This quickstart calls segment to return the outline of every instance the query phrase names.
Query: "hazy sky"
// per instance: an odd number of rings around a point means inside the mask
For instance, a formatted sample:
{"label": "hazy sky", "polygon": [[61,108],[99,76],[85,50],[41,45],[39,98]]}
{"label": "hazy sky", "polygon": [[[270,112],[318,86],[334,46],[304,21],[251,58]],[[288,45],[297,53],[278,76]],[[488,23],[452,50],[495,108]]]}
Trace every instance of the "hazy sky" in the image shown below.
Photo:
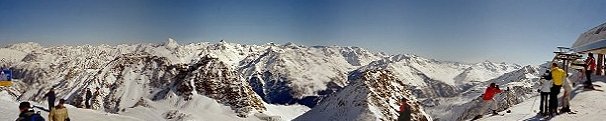
{"label": "hazy sky", "polygon": [[108,44],[131,43],[160,43],[171,37],[183,44],[195,42],[217,42],[222,39],[231,42],[250,44],[262,44],[270,42],[282,43],[293,42],[304,45],[328,45],[357,46],[390,54],[415,54],[433,59],[467,62],[479,62],[485,60],[526,64],[538,64],[551,59],[556,46],[571,46],[581,33],[606,21],[606,0],[583,0],[579,1],[569,0],[453,0],[384,1],[368,0],[359,1],[321,0],[234,0],[217,0],[201,1],[177,0],[155,1],[133,0],[101,0],[97,1],[77,0],[49,1],[3,0],[0,3],[0,45],[32,41],[46,45]]}

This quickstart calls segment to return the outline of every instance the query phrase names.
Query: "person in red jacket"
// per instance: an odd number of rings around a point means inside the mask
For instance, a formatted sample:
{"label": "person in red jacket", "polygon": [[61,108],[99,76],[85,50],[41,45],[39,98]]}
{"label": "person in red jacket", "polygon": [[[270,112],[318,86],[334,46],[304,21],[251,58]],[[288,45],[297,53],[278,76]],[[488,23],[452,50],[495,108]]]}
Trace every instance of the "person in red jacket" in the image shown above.
{"label": "person in red jacket", "polygon": [[410,105],[407,104],[408,100],[409,99],[403,98],[400,100],[400,106],[398,121],[409,121],[413,120],[410,118],[412,118],[411,114],[411,112],[412,114]]}
{"label": "person in red jacket", "polygon": [[586,65],[585,67],[585,71],[586,79],[587,79],[584,84],[585,84],[585,88],[590,89],[594,89],[591,78],[592,74],[595,72],[596,68],[596,63],[592,53],[588,53],[588,56],[586,60],[585,61]]}
{"label": "person in red jacket", "polygon": [[493,115],[497,115],[499,113],[495,112],[497,111],[497,102],[493,99],[495,95],[502,92],[495,83],[491,83],[489,87],[487,88],[482,97],[483,102],[480,115],[477,116],[482,117],[482,114],[488,109],[488,105],[491,105],[492,109],[492,113]]}

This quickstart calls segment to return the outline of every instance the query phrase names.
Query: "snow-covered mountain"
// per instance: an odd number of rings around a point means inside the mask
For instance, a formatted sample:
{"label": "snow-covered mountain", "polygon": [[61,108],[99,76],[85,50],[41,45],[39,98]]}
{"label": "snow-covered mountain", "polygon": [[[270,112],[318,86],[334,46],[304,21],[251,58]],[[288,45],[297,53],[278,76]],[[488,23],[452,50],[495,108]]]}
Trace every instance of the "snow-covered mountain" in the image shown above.
{"label": "snow-covered mountain", "polygon": [[[606,110],[606,103],[602,103],[606,98],[606,94],[602,91],[597,90],[593,91],[584,90],[582,85],[577,85],[573,88],[570,106],[571,108],[576,114],[561,114],[551,118],[546,118],[536,115],[538,108],[540,98],[539,96],[533,97],[524,102],[521,103],[510,108],[511,112],[506,114],[503,116],[496,116],[483,118],[478,121],[492,121],[499,120],[506,121],[513,120],[536,121],[550,120],[559,121],[592,121],[603,120],[606,113],[604,110]],[[606,85],[605,80],[597,80],[592,84],[597,85],[604,87]],[[598,76],[599,79],[604,79],[604,76]]]}
{"label": "snow-covered mountain", "polygon": [[373,60],[380,59],[384,55],[370,52],[361,48],[353,47],[321,46],[307,47],[290,43],[280,46],[270,45],[263,53],[254,54],[241,61],[240,66],[240,70],[244,76],[248,79],[256,93],[260,95],[264,101],[274,104],[292,104],[297,103],[313,107],[319,100],[323,96],[346,86],[348,73],[361,65],[365,65]]}
{"label": "snow-covered mountain", "polygon": [[[466,64],[428,59],[413,55],[386,55],[356,47],[326,46],[304,46],[291,43],[280,45],[270,43],[262,45],[246,45],[222,41],[217,43],[197,43],[182,45],[170,38],[164,43],[157,44],[109,45],[97,45],[43,47],[35,43],[22,43],[0,48],[2,63],[14,71],[15,86],[3,89],[18,100],[26,100],[44,103],[44,94],[51,88],[55,88],[58,96],[66,99],[77,108],[82,106],[83,91],[87,88],[94,90],[100,87],[100,95],[96,98],[93,106],[95,110],[129,116],[147,120],[180,120],[201,119],[199,112],[221,110],[220,115],[230,119],[244,119],[291,120],[304,113],[299,119],[304,120],[319,114],[322,108],[356,109],[363,112],[350,112],[349,115],[361,120],[368,119],[392,120],[397,114],[395,101],[401,97],[411,98],[409,104],[414,105],[418,119],[432,119],[422,111],[451,103],[440,100],[460,96],[482,82],[515,70],[520,65],[486,62],[475,64]],[[333,107],[336,100],[350,100],[350,95],[358,95],[351,103],[368,102],[357,107]],[[324,114],[336,118],[342,115]],[[349,102],[336,102],[337,106]],[[144,116],[147,112],[155,116]],[[432,117],[440,116],[429,112]]]}
{"label": "snow-covered mountain", "polygon": [[538,77],[541,73],[538,72],[539,68],[535,66],[525,66],[520,69],[515,71],[504,74],[498,77],[481,83],[472,87],[466,91],[460,94],[460,96],[450,98],[446,98],[436,101],[439,105],[427,108],[427,112],[439,120],[456,120],[458,121],[472,118],[481,113],[479,109],[481,105],[481,99],[480,97],[486,88],[491,83],[496,83],[502,90],[506,90],[505,92],[498,95],[495,98],[499,104],[498,105],[500,111],[507,109],[507,108],[520,103],[537,94],[535,90],[538,83]]}
{"label": "snow-covered mountain", "polygon": [[416,121],[427,121],[431,120],[430,116],[425,113],[422,106],[420,104],[407,88],[408,85],[401,82],[404,82],[395,77],[391,72],[383,70],[371,70],[363,72],[357,80],[352,81],[351,85],[348,86],[337,93],[327,98],[318,105],[308,112],[294,120],[307,121],[342,121],[361,120],[368,121],[373,120],[390,121],[397,120],[399,107],[398,102],[400,99],[405,98],[410,101],[405,102],[411,107],[412,119]]}
{"label": "snow-covered mountain", "polygon": [[[55,88],[58,97],[68,99],[70,104],[78,107],[82,106],[83,91],[88,88],[94,91],[94,88],[100,88],[100,95],[93,99],[93,109],[114,113],[122,113],[130,109],[140,107],[147,107],[147,104],[154,102],[165,102],[161,105],[181,105],[201,99],[196,97],[203,96],[215,100],[219,103],[231,107],[234,116],[246,117],[259,112],[267,111],[264,103],[255,93],[244,78],[240,75],[232,65],[213,57],[209,54],[200,56],[185,53],[180,48],[184,50],[193,48],[189,46],[175,46],[174,40],[169,40],[168,44],[164,45],[150,44],[125,45],[111,46],[104,45],[98,46],[67,46],[47,48],[43,48],[36,44],[30,43],[14,45],[6,48],[27,53],[18,63],[13,63],[10,67],[14,70],[17,85],[32,85],[30,86],[17,86],[13,87],[19,100],[42,101],[44,93],[51,88]],[[179,110],[183,108],[173,107],[157,114],[176,113],[171,110]],[[184,57],[196,58],[187,63],[182,62]],[[178,119],[189,119],[186,114],[191,112],[179,112],[185,115]],[[205,51],[200,51],[199,55],[216,50],[212,48]],[[171,119],[171,115],[162,118]]]}
{"label": "snow-covered mountain", "polygon": [[465,90],[474,85],[480,82],[483,82],[499,76],[509,72],[517,70],[521,68],[522,66],[515,64],[499,63],[495,63],[488,61],[487,61],[475,64],[467,68],[461,73],[455,77],[456,82],[454,82]]}

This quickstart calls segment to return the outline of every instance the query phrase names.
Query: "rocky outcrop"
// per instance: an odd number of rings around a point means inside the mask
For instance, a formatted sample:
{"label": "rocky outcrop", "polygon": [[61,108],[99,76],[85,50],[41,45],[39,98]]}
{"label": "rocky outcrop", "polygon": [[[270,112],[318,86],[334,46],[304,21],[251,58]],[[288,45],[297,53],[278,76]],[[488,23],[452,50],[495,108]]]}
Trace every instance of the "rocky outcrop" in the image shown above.
{"label": "rocky outcrop", "polygon": [[[215,58],[206,56],[191,64],[186,71],[180,71],[176,79],[175,87],[178,94],[185,96],[187,101],[193,92],[202,95],[215,99],[219,102],[229,106],[242,116],[247,116],[250,112],[257,111],[264,112],[266,109],[261,99],[257,96],[255,94],[252,89],[244,79],[237,73],[231,69],[224,63]],[[186,75],[183,78],[182,75]]]}
{"label": "rocky outcrop", "polygon": [[418,101],[408,90],[408,86],[393,76],[392,72],[384,70],[374,70],[364,72],[359,79],[354,81],[342,90],[328,97],[317,106],[308,112],[294,120],[301,121],[328,121],[339,120],[348,121],[352,120],[361,121],[379,120],[384,121],[391,121],[396,120],[399,115],[398,110],[399,108],[398,101],[403,98],[408,99],[407,105],[411,106],[412,120],[419,121],[427,121],[432,119],[423,110],[423,108]]}

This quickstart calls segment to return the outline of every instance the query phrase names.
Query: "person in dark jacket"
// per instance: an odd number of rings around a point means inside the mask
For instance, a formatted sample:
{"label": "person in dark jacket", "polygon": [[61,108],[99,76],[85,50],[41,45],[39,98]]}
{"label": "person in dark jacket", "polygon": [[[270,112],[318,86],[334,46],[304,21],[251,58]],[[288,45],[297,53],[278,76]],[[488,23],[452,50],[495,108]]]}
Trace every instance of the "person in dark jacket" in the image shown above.
{"label": "person in dark jacket", "polygon": [[48,105],[48,109],[51,110],[52,110],[52,107],[54,107],[54,104],[56,97],[55,93],[53,88],[51,88],[49,92],[46,94],[45,95],[46,99],[47,97]]}
{"label": "person in dark jacket", "polygon": [[20,113],[18,119],[17,117],[16,121],[44,121],[44,118],[39,114],[34,112],[36,111],[32,110],[29,102],[21,102],[19,106]]}
{"label": "person in dark jacket", "polygon": [[88,87],[86,90],[85,99],[86,97],[85,103],[85,107],[88,109],[92,108],[91,107],[91,102],[90,101],[92,97],[92,93]]}
{"label": "person in dark jacket", "polygon": [[402,98],[400,102],[400,109],[399,114],[400,114],[398,118],[398,121],[409,121],[413,120],[410,118],[412,118],[411,113],[411,108],[407,103],[408,100],[406,98]]}

